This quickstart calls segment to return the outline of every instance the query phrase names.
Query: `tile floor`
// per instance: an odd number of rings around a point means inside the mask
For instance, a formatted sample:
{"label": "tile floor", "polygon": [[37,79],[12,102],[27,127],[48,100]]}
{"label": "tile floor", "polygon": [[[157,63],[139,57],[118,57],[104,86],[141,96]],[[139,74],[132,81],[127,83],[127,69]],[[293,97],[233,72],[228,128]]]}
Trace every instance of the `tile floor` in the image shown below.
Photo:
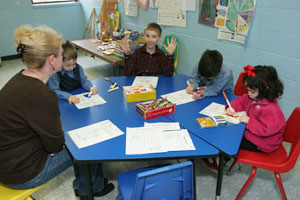
{"label": "tile floor", "polygon": [[[71,167],[52,180],[47,183],[45,187],[36,192],[36,193],[32,196],[38,200],[75,200],[80,199],[74,196],[72,188],[72,183],[74,176],[72,167]],[[256,177],[246,193],[243,199],[248,200],[258,200],[262,199],[273,200],[277,200],[282,199],[273,173],[260,169],[257,173]],[[118,173],[140,167],[158,164],[169,163],[178,161],[163,161],[158,161],[116,162],[104,163],[104,174],[114,183],[116,188],[109,194],[104,197],[95,199],[111,200],[115,199],[118,193],[116,177]],[[197,159],[196,166],[197,200],[210,200],[215,199],[215,191],[217,174],[212,172],[205,167],[200,160]],[[222,195],[220,199],[229,200],[233,200],[250,174],[251,168],[248,166],[242,165],[242,169],[238,171],[238,166],[235,166],[230,175],[223,175]],[[115,72],[111,66],[100,60],[92,58],[84,53],[81,53],[77,61],[84,66],[87,76],[92,80],[98,77],[111,76],[114,74],[122,74],[122,69],[116,68]],[[293,170],[288,173],[282,175],[282,180],[289,200],[299,199],[300,195],[300,191],[299,187],[300,183],[300,172],[299,159],[298,162]],[[2,61],[0,69],[0,90],[10,78],[24,67],[19,59],[14,59],[16,60]]]}

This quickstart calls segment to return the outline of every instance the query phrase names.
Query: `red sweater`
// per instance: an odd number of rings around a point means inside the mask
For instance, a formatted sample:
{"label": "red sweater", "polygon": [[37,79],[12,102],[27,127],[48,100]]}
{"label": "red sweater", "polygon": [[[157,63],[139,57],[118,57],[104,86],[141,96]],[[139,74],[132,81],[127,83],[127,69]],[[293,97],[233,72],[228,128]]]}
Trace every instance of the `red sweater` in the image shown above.
{"label": "red sweater", "polygon": [[265,152],[272,152],[278,149],[282,141],[282,137],[285,129],[286,121],[277,101],[271,102],[266,99],[259,101],[255,101],[249,98],[247,94],[242,95],[231,102],[231,105],[237,112],[242,111],[246,111],[248,117],[250,118],[245,130],[244,136],[250,141],[256,145],[261,150]]}

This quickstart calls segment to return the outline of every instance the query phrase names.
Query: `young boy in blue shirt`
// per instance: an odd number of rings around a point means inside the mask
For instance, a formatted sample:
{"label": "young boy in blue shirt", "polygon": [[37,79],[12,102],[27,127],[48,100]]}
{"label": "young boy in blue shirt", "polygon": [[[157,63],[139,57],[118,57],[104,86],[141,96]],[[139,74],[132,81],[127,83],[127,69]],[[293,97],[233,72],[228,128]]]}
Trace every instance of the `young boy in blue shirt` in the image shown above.
{"label": "young boy in blue shirt", "polygon": [[91,94],[93,95],[97,93],[97,88],[93,87],[93,84],[87,78],[82,67],[77,63],[77,57],[78,57],[76,49],[71,43],[70,41],[65,41],[67,42],[62,45],[63,49],[63,60],[62,69],[60,72],[56,72],[49,80],[47,84],[51,88],[56,92],[58,98],[68,100],[69,104],[74,103],[76,104],[80,102],[80,99],[73,95],[68,92],[78,88],[82,88],[93,93]]}
{"label": "young boy in blue shirt", "polygon": [[[220,52],[216,50],[211,50],[207,49],[203,54],[199,62],[195,66],[191,78],[188,82],[188,86],[186,89],[187,93],[192,94],[194,99],[198,99],[202,97],[212,96],[216,96],[220,94],[220,92],[224,91],[229,92],[233,92],[234,85],[233,82],[233,75],[232,70],[223,66],[223,58]],[[205,87],[205,90],[196,90],[200,87]]]}
{"label": "young boy in blue shirt", "polygon": [[[200,60],[193,69],[193,73],[191,78],[188,82],[188,86],[186,89],[187,93],[192,94],[194,99],[198,99],[202,97],[215,96],[219,95],[223,91],[230,92],[232,93],[234,89],[233,73],[232,70],[223,66],[223,58],[220,52],[216,50],[211,50],[207,49],[202,55]],[[218,171],[218,165],[214,157],[210,163],[206,158],[202,160],[206,166],[210,168],[213,171]],[[196,90],[200,87],[205,87],[205,90]]]}

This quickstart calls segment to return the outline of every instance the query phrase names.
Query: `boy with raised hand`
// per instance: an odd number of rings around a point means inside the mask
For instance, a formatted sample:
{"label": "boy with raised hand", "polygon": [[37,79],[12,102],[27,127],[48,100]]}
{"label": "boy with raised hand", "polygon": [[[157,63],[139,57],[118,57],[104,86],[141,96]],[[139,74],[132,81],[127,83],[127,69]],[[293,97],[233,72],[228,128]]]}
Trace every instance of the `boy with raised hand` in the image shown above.
{"label": "boy with raised hand", "polygon": [[[224,91],[232,93],[234,88],[233,79],[233,74],[232,70],[223,66],[223,58],[220,52],[216,50],[211,50],[207,49],[202,55],[199,62],[195,66],[192,73],[191,79],[189,79],[187,88],[186,89],[187,93],[192,94],[194,99],[198,99],[202,97],[209,96],[216,96],[220,94],[220,92]],[[205,90],[196,90],[200,87],[205,87]]]}
{"label": "boy with raised hand", "polygon": [[124,74],[127,76],[150,75],[161,75],[172,76],[174,72],[174,53],[177,43],[173,37],[170,42],[168,39],[167,44],[169,46],[163,45],[167,51],[167,55],[156,45],[161,39],[162,28],[158,24],[154,23],[149,23],[144,31],[144,38],[146,41],[145,45],[134,51],[134,53],[130,55],[130,49],[127,37],[123,38],[121,47],[122,46],[124,53],[125,57],[124,68]]}

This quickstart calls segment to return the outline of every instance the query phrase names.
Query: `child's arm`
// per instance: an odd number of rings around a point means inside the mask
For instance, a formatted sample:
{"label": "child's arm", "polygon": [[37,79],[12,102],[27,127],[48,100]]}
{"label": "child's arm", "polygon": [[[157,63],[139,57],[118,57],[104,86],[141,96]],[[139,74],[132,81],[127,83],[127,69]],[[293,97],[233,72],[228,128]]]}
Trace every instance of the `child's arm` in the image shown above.
{"label": "child's arm", "polygon": [[220,71],[218,75],[211,81],[211,84],[208,83],[206,86],[206,90],[203,91],[204,96],[214,96],[219,95],[221,91],[233,92],[233,75],[232,71],[228,69],[222,68],[225,71]]}
{"label": "child's arm", "polygon": [[60,99],[69,100],[69,97],[70,99],[71,94],[65,91],[62,91],[59,86],[60,82],[59,78],[57,74],[54,74],[49,80],[47,84],[57,95],[58,98]]}
{"label": "child's arm", "polygon": [[[86,90],[86,91],[90,91],[92,90],[94,91],[98,88],[93,87],[93,85],[89,79],[88,81],[88,77],[85,74],[83,68],[79,65],[77,66],[79,67],[80,79],[82,88]],[[95,94],[94,92],[93,94]]]}
{"label": "child's arm", "polygon": [[201,83],[201,77],[198,76],[198,62],[194,67],[192,71],[192,73],[191,77],[188,81],[189,83],[186,89],[187,93],[192,94],[194,92],[195,88],[198,88],[200,86],[204,86]]}
{"label": "child's arm", "polygon": [[[278,113],[276,109],[272,108],[269,106],[263,107],[265,106],[261,106],[261,108],[256,110],[257,113],[249,119],[248,123],[246,128],[253,134],[262,137],[266,137],[274,135],[279,132],[283,128],[285,124],[284,117],[282,117],[282,115]],[[255,105],[255,108],[253,106],[252,109],[254,109],[258,108]]]}

